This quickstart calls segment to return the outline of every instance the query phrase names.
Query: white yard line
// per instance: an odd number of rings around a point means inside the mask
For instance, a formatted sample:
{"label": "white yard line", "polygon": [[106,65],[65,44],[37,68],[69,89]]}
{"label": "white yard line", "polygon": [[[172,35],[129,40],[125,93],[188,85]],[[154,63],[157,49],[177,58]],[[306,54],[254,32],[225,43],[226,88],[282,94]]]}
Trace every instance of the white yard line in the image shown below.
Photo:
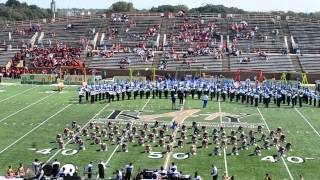
{"label": "white yard line", "polygon": [[27,106],[15,112],[0,120],[0,122],[2,122],[7,119],[13,116],[26,109],[36,104],[37,104],[47,98],[53,95],[54,94],[51,94],[47,96],[31,104],[30,104]]}
{"label": "white yard line", "polygon": [[41,126],[57,115],[66,109],[70,106],[72,105],[70,104],[61,109],[51,116],[35,127],[22,136],[18,139],[12,143],[2,150],[0,151],[0,155],[1,154],[7,150],[11,147],[13,146],[21,140],[27,136],[31,133],[38,129]]}
{"label": "white yard line", "polygon": [[[74,135],[77,136],[78,136],[87,125],[88,127],[88,124],[92,122],[98,115],[100,115],[101,112],[107,108],[110,104],[105,105],[98,113],[97,113],[83,126],[81,128],[79,132]],[[56,156],[61,152],[61,149],[60,149],[50,157],[46,162],[47,163],[49,162]],[[73,139],[69,139],[71,140],[68,140],[65,144],[66,147]]]}
{"label": "white yard line", "polygon": [[[288,167],[286,162],[285,161],[283,157],[281,157],[283,163],[286,169],[291,180],[293,180],[293,177]],[[264,117],[258,107],[257,108],[257,109],[261,117],[261,118],[263,121],[268,131],[270,132],[270,129],[266,122],[265,118]],[[278,146],[276,146],[277,148],[278,150]]]}
{"label": "white yard line", "polygon": [[[227,163],[226,150],[227,149],[223,148],[224,160],[225,168],[225,172],[227,176],[228,174],[228,167]],[[220,99],[218,102],[219,106],[220,119],[221,127],[223,125],[222,116],[221,106]]]}
{"label": "white yard line", "polygon": [[[163,166],[164,169],[168,169],[169,163],[171,159],[173,152],[173,151],[169,153],[168,152]],[[184,110],[184,106],[186,101],[186,99],[184,99],[183,104],[183,108],[180,108],[180,111],[183,111]],[[189,117],[187,116],[181,120],[180,125],[184,123],[185,119]],[[174,133],[173,131],[174,138],[177,138],[176,137],[177,129]],[[174,140],[172,145],[174,146],[175,139]],[[173,119],[174,120],[176,117]]]}
{"label": "white yard line", "polygon": [[303,121],[306,121],[309,126],[313,129],[316,134],[320,137],[320,134],[319,133],[314,127],[307,119],[297,108],[294,108],[299,115],[305,120]]}
{"label": "white yard line", "polygon": [[[113,152],[111,154],[107,160],[105,164],[107,167],[108,164],[111,160],[115,153],[118,149],[120,146],[120,144],[118,144],[115,148]],[[144,105],[139,112],[137,116],[138,118],[140,115],[142,111],[143,113],[143,111],[149,102],[150,102],[151,98],[151,96],[146,103]],[[124,138],[123,136],[122,140]]]}
{"label": "white yard line", "polygon": [[36,88],[38,88],[36,86],[31,88],[30,88],[26,90],[16,94],[6,98],[0,101],[0,103],[13,98],[24,93]]}
{"label": "white yard line", "polygon": [[140,115],[143,111],[151,99],[150,97],[147,102],[146,102],[142,108],[138,113],[137,117],[141,116]]}

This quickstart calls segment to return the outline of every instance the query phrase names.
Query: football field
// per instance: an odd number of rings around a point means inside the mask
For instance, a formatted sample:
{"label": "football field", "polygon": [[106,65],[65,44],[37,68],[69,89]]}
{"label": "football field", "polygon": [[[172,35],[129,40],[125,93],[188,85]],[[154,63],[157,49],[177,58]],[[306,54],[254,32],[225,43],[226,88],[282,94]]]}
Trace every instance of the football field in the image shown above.
{"label": "football field", "polygon": [[[301,108],[293,108],[283,105],[279,109],[272,103],[270,108],[265,108],[261,105],[257,108],[252,105],[226,101],[222,102],[214,100],[209,102],[207,109],[202,109],[202,100],[187,98],[183,107],[175,111],[171,110],[171,99],[151,99],[122,100],[109,103],[105,100],[92,104],[88,103],[78,104],[78,94],[76,86],[66,86],[63,92],[59,93],[55,91],[56,87],[52,86],[30,85],[22,85],[18,83],[0,84],[0,169],[1,175],[5,174],[8,165],[13,165],[16,169],[21,162],[28,166],[36,157],[42,162],[51,162],[56,158],[63,164],[75,164],[78,168],[81,176],[84,176],[84,169],[89,162],[93,160],[97,172],[97,165],[101,159],[107,163],[106,177],[113,177],[115,170],[120,169],[130,162],[135,166],[134,175],[141,169],[158,169],[162,166],[166,167],[173,162],[177,163],[178,170],[186,174],[193,175],[196,170],[203,179],[210,179],[211,165],[217,165],[220,178],[225,171],[230,176],[234,175],[238,179],[245,180],[262,179],[267,172],[274,178],[291,180],[296,179],[301,175],[307,180],[313,180],[320,179],[320,122],[320,108],[305,105]],[[110,121],[122,132],[128,122],[132,122],[138,131],[133,143],[126,138],[121,139],[128,144],[128,152],[122,152],[122,145],[106,137],[101,137],[102,142],[107,144],[108,151],[100,151],[100,145],[95,143],[90,137],[82,137],[86,150],[78,150],[78,145],[71,139],[65,138],[65,149],[59,149],[56,140],[56,134],[63,134],[65,128],[71,128],[72,121],[76,121],[80,125],[81,129],[88,128],[90,134],[93,130],[88,127],[92,123],[103,129],[112,130],[106,125]],[[230,134],[232,130],[237,131],[240,125],[244,128],[244,132],[247,136],[251,128],[254,132],[257,145],[264,146],[260,139],[262,132],[257,132],[257,127],[262,125],[262,131],[269,137],[270,131],[276,131],[280,126],[286,137],[285,142],[267,149],[261,149],[261,156],[252,155],[256,145],[249,145],[247,150],[241,149],[241,141],[237,132],[238,141],[236,145],[230,145]],[[166,146],[159,146],[159,139],[157,135],[154,141],[147,139],[154,128],[155,120],[159,121],[161,127],[166,124],[169,131],[165,131],[166,145],[170,135],[174,135],[173,151],[168,153]],[[211,135],[214,128],[219,130],[221,126],[225,127],[228,143],[227,148],[221,150],[221,155],[214,155],[213,150],[216,146]],[[172,119],[187,127],[187,132],[183,147],[179,147],[177,142],[181,134],[180,127],[175,133],[170,128]],[[196,142],[196,153],[191,155],[190,150],[193,131],[192,126],[193,122],[197,122],[200,132]],[[285,146],[287,142],[292,142],[292,150],[279,157],[277,151],[278,147]],[[148,124],[144,147],[139,144],[140,131],[144,128],[144,124]],[[206,130],[209,136],[208,147],[202,146],[203,135]],[[231,155],[233,146],[239,147],[239,155]],[[151,144],[152,150],[148,155],[145,150],[147,144]],[[269,139],[271,144],[273,139]]]}

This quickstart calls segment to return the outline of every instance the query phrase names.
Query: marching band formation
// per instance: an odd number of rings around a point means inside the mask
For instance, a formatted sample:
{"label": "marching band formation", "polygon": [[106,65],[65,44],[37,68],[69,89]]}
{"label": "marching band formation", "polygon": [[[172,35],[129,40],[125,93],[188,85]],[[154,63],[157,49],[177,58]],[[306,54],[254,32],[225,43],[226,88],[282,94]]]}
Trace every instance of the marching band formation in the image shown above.
{"label": "marching band formation", "polygon": [[310,88],[302,86],[301,82],[297,81],[295,84],[275,82],[270,82],[266,81],[263,83],[256,82],[252,83],[248,80],[241,82],[236,82],[232,80],[224,80],[224,81],[209,79],[194,78],[192,79],[179,80],[173,79],[158,80],[151,82],[150,80],[129,82],[130,81],[108,82],[106,81],[102,84],[82,86],[79,89],[79,103],[83,103],[84,96],[87,102],[90,98],[91,103],[94,103],[98,101],[107,100],[109,103],[113,101],[127,100],[140,98],[141,99],[145,97],[147,99],[151,98],[167,99],[177,94],[181,104],[185,98],[186,100],[190,95],[192,99],[201,99],[201,96],[208,95],[212,101],[214,99],[218,100],[225,101],[229,99],[230,102],[239,102],[257,106],[262,102],[266,108],[272,100],[278,107],[285,105],[293,107],[297,106],[302,107],[303,104],[307,104],[311,106],[320,107],[320,94],[317,95],[316,91],[310,89]]}

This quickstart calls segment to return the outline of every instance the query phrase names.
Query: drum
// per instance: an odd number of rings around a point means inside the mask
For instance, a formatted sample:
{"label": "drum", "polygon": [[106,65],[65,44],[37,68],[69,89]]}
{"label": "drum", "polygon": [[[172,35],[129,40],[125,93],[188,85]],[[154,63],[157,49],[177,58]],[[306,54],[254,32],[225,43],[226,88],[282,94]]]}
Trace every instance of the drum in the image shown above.
{"label": "drum", "polygon": [[53,169],[52,165],[46,164],[43,166],[44,175],[47,176],[51,176],[52,175],[52,171]]}
{"label": "drum", "polygon": [[63,165],[60,169],[60,172],[63,172],[65,175],[70,174],[71,176],[75,174],[77,169],[76,170],[76,166],[72,164],[67,164]]}

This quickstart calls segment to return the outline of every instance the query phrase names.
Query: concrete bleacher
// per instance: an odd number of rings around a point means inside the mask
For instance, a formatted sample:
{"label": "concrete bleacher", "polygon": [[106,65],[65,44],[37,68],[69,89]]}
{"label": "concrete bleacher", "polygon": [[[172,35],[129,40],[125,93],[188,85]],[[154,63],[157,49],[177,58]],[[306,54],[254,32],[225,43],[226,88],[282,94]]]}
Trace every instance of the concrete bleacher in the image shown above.
{"label": "concrete bleacher", "polygon": [[[256,37],[250,40],[246,39],[239,39],[237,44],[237,48],[247,51],[250,47],[250,51],[254,49],[260,49],[269,53],[279,53],[284,46],[284,38],[282,29],[280,21],[274,16],[270,15],[262,15],[234,15],[231,17],[222,18],[218,15],[212,17],[204,16],[199,15],[205,24],[200,25],[200,29],[204,28],[210,24],[214,24],[218,27],[214,31],[220,33],[223,37],[224,44],[227,40],[227,36],[229,36],[229,43],[232,43],[233,35],[231,27],[231,23],[238,23],[238,24],[242,21],[246,21],[249,26],[248,30],[257,26],[259,29],[257,34],[260,33],[268,37],[266,40],[261,40]],[[172,36],[177,36],[182,32],[178,29],[175,29],[174,26],[183,24],[185,22],[185,18],[178,17],[176,18],[169,18],[167,24],[167,32],[168,40]],[[195,45],[201,42],[196,41],[189,43],[185,43],[176,39],[174,43],[170,41],[167,42],[176,49],[185,49],[189,46]],[[189,18],[187,22],[192,23],[199,22],[199,17],[194,15]],[[277,29],[279,31],[278,35],[273,34],[272,31]],[[220,37],[214,40],[217,43],[221,42]]]}
{"label": "concrete bleacher", "polygon": [[[51,44],[52,46],[56,44],[58,42],[62,43],[66,43],[68,46],[75,47],[80,47],[81,45],[81,39],[83,38],[87,38],[88,40],[92,40],[95,34],[95,33],[90,33],[92,34],[88,33],[94,28],[96,33],[100,31],[101,27],[102,27],[104,22],[102,18],[98,17],[89,17],[91,18],[73,19],[68,19],[70,18],[63,19],[59,19],[59,20],[49,24],[44,28],[44,32],[45,34],[43,38],[43,45],[45,46],[49,46],[49,40],[51,40]],[[67,27],[68,24],[71,24],[73,27],[69,29]],[[54,33],[56,37],[52,37],[52,33]]]}
{"label": "concrete bleacher", "polygon": [[[270,54],[269,53],[267,62],[263,57],[258,57],[257,54],[243,54],[241,55],[236,57],[231,55],[230,60],[230,70],[233,71],[241,70],[248,71],[257,71],[261,70],[264,72],[271,72],[269,73],[276,72],[280,72],[278,73],[285,72],[295,72],[295,69],[293,64],[289,56],[287,56],[276,54]],[[251,59],[251,62],[245,63],[240,63],[241,60],[246,57]]]}
{"label": "concrete bleacher", "polygon": [[[253,39],[247,40],[249,39],[239,39],[236,47],[245,51],[248,51],[248,48],[250,48],[250,51],[254,49],[260,49],[268,53],[280,53],[280,51],[284,46],[284,40],[283,31],[281,26],[280,21],[278,21],[273,18],[261,19],[263,18],[249,18],[245,19],[237,18],[233,18],[229,21],[231,22],[235,22],[240,23],[241,21],[245,21],[248,23],[249,29],[255,28],[256,26],[259,28],[257,33],[254,33],[257,35]],[[262,34],[268,38],[265,40],[258,39],[257,34]],[[274,30],[278,30],[279,34],[277,35],[273,34],[272,31]]]}
{"label": "concrete bleacher", "polygon": [[[18,28],[28,28],[32,25],[40,24],[44,34],[42,42],[45,47],[49,47],[49,40],[51,40],[51,46],[55,46],[56,41],[65,43],[69,46],[76,47],[82,46],[81,39],[86,38],[91,42],[98,32],[97,45],[104,45],[108,48],[119,42],[122,47],[129,47],[132,49],[140,43],[145,43],[147,48],[154,47],[159,34],[161,42],[165,35],[168,41],[170,35],[177,36],[182,32],[178,29],[174,28],[174,25],[183,24],[187,18],[189,22],[199,22],[199,18],[205,22],[200,26],[199,30],[213,23],[218,26],[214,31],[220,33],[223,37],[223,43],[227,42],[227,36],[229,36],[229,44],[232,43],[233,35],[231,24],[246,21],[250,29],[258,26],[258,32],[268,37],[267,40],[261,40],[257,37],[250,39],[239,39],[235,47],[242,50],[243,54],[238,57],[230,56],[230,64],[227,56],[221,60],[214,59],[213,55],[203,56],[198,56],[194,58],[186,58],[190,61],[196,58],[196,62],[191,63],[191,68],[216,71],[228,70],[233,71],[237,71],[238,69],[252,71],[261,70],[269,72],[280,72],[287,71],[291,72],[297,70],[289,56],[282,56],[280,53],[285,44],[284,35],[290,41],[290,35],[292,35],[296,43],[301,50],[303,56],[297,56],[303,71],[310,73],[320,73],[319,67],[320,49],[320,20],[315,20],[306,18],[288,17],[284,20],[277,16],[265,13],[245,14],[190,13],[183,17],[161,17],[160,13],[127,13],[129,21],[115,22],[109,17],[93,16],[79,16],[58,18],[53,22],[46,22],[42,20],[7,22],[2,22],[0,29],[0,43],[2,48],[6,44],[12,44],[12,48],[21,48],[22,42],[28,43],[34,34],[30,34],[23,36],[13,32]],[[91,68],[120,69],[120,59],[127,57],[132,61],[129,67],[139,68],[140,69],[153,67],[157,68],[162,58],[154,58],[154,62],[146,62],[137,55],[133,53],[115,53],[114,57],[108,58],[97,56],[91,58],[87,58],[86,64]],[[169,42],[169,47],[173,47],[176,52],[185,53],[189,47],[196,48],[199,43],[208,44],[210,48],[215,47],[221,43],[221,38],[212,39],[206,42],[197,41],[186,43],[177,39],[173,42]],[[183,57],[179,61],[167,60],[167,70],[175,70],[182,67],[188,70],[189,66],[183,63]],[[14,56],[15,52],[11,51],[6,52],[4,51],[0,53],[0,66],[9,62]],[[267,53],[270,56],[268,62],[252,53],[254,49],[259,49]],[[149,27],[153,27],[159,24],[160,26],[156,36],[148,36],[146,32]],[[251,57],[251,63],[239,63],[243,57]],[[111,33],[112,28],[117,28],[119,33],[114,39]],[[135,26],[130,28],[129,33],[125,33],[125,29],[129,26],[129,22],[134,22]],[[8,41],[8,32],[12,32],[12,42]],[[72,24],[75,28],[67,29],[67,24]],[[272,33],[276,28],[279,32],[278,36]],[[92,28],[95,28],[95,33],[89,33]],[[55,38],[50,34],[55,32]],[[104,37],[100,44],[101,37]],[[145,36],[145,40],[140,39]],[[225,68],[223,64],[228,64]],[[285,27],[283,24],[289,24]],[[130,38],[127,34],[131,34]]]}
{"label": "concrete bleacher", "polygon": [[128,67],[138,69],[152,68],[153,66],[153,62],[149,61],[150,62],[146,62],[144,58],[143,61],[140,56],[139,56],[135,53],[114,53],[114,56],[109,58],[97,56],[94,56],[91,61],[91,63],[89,66],[89,68],[105,69],[120,69],[120,60],[123,58],[128,57],[131,61],[130,65],[128,65]]}
{"label": "concrete bleacher", "polygon": [[320,72],[320,55],[310,54],[305,54],[302,56],[298,56],[299,59],[302,67],[303,71],[312,74],[319,74]]}
{"label": "concrete bleacher", "polygon": [[191,58],[186,58],[190,61],[193,59],[197,60],[195,62],[191,62],[191,66],[189,67],[188,65],[184,64],[183,58],[180,58],[180,60],[175,60],[171,59],[167,60],[167,70],[186,69],[194,69],[203,70],[218,71],[222,71],[222,65],[223,61],[227,61],[227,58],[221,59],[214,59],[214,56],[212,55],[207,55],[203,56],[199,56]]}
{"label": "concrete bleacher", "polygon": [[[127,22],[121,21],[123,22],[114,22],[110,20],[107,25],[108,26],[105,39],[104,44],[108,46],[111,46],[116,43],[121,43],[122,46],[129,47],[135,47],[139,42],[143,42],[145,43],[147,47],[152,47],[155,43],[157,39],[157,35],[155,36],[150,36],[146,34],[147,30],[149,27],[153,27],[157,25],[161,25],[161,17],[159,16],[140,16],[128,15],[129,21]],[[118,35],[114,38],[112,38],[111,30],[114,28],[118,30]],[[129,27],[129,22],[134,22],[135,26],[134,26],[130,28],[128,33],[125,33],[126,28]],[[140,37],[145,37],[144,41],[141,40]]]}
{"label": "concrete bleacher", "polygon": [[18,51],[16,50],[12,50],[14,51],[0,51],[0,67],[4,67],[8,64]]}
{"label": "concrete bleacher", "polygon": [[291,35],[295,38],[295,42],[301,50],[302,54],[319,54],[320,52],[320,24],[312,21],[301,21],[304,20],[305,19],[300,19],[302,20],[298,22],[296,18],[294,19],[289,19],[288,22],[289,27]]}

